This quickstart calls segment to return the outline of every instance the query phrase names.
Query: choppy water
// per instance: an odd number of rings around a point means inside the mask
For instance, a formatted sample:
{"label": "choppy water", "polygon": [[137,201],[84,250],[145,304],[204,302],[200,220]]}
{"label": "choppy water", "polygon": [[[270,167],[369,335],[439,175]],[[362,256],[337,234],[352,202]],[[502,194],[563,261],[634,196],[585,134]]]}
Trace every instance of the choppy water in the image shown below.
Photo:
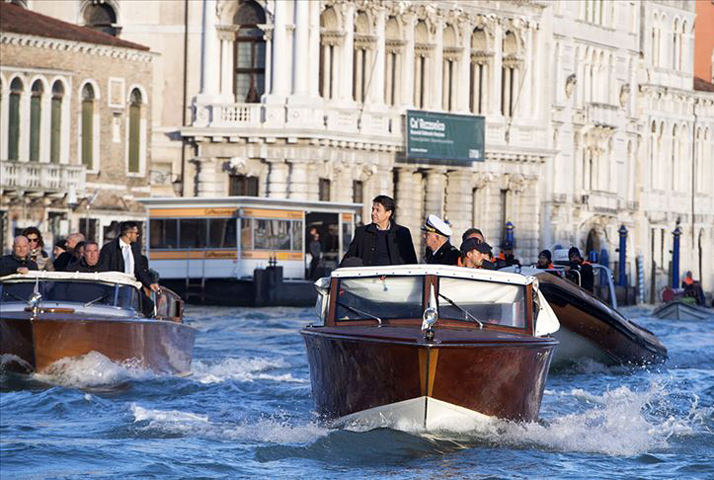
{"label": "choppy water", "polygon": [[369,431],[332,430],[320,426],[314,418],[306,356],[298,329],[313,319],[311,309],[260,309],[188,307],[186,320],[199,329],[191,377],[158,376],[130,365],[117,365],[97,353],[62,362],[52,373],[23,380],[5,375],[0,379],[0,478],[239,478],[259,475],[269,478],[349,478],[378,477],[401,478],[714,478],[714,318],[704,322],[670,322],[648,317],[648,309],[626,309],[624,313],[658,334],[670,351],[670,358],[664,366],[630,369],[588,364],[550,374],[538,423],[498,423],[473,431],[452,430],[435,433],[381,429]]}

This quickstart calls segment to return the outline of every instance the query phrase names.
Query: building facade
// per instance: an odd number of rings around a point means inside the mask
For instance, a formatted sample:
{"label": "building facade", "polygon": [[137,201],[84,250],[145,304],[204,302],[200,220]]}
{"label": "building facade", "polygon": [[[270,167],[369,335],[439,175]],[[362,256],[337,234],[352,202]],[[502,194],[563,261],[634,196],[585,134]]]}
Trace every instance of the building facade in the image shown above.
{"label": "building facade", "polygon": [[74,231],[82,231],[86,237],[102,242],[119,221],[129,219],[144,220],[143,208],[134,199],[149,194],[147,176],[150,169],[151,81],[153,56],[146,47],[104,35],[87,28],[81,28],[8,4],[0,4],[2,18],[0,40],[0,179],[3,246],[8,249],[14,236],[27,226],[39,226],[47,244]]}
{"label": "building facade", "polygon": [[[692,270],[708,290],[714,286],[714,202],[709,191],[714,183],[714,94],[693,86],[695,3],[684,1],[501,1],[460,2],[232,0],[166,1],[139,10],[135,3],[115,0],[64,3],[26,0],[29,8],[97,29],[111,29],[123,39],[150,45],[160,55],[154,79],[152,157],[161,178],[152,178],[152,194],[172,195],[171,182],[180,181],[183,196],[253,195],[277,198],[361,203],[368,218],[371,197],[383,192],[396,197],[398,221],[411,229],[420,250],[419,226],[428,213],[440,214],[451,222],[457,235],[470,226],[479,226],[493,246],[502,242],[506,221],[515,225],[517,255],[532,262],[541,248],[571,244],[615,259],[620,226],[628,228],[627,270],[630,284],[635,285],[638,255],[646,274],[648,301],[668,282],[672,232],[679,226],[682,252],[681,271]],[[486,159],[469,167],[447,167],[427,162],[405,162],[404,115],[407,109],[484,116],[486,123]],[[101,22],[86,11],[100,5],[105,14]]]}

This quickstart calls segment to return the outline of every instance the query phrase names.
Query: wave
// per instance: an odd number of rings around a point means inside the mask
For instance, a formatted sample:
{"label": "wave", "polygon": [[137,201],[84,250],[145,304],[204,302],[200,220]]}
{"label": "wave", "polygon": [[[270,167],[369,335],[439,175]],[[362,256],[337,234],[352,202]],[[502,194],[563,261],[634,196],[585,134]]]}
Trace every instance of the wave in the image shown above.
{"label": "wave", "polygon": [[150,370],[143,368],[138,359],[131,359],[121,362],[115,362],[99,352],[92,351],[84,355],[60,359],[49,366],[40,373],[36,373],[31,376],[39,381],[55,385],[84,388],[91,387],[102,387],[114,385],[134,379],[146,379],[153,378],[157,375]]}
{"label": "wave", "polygon": [[596,453],[618,456],[630,456],[665,448],[670,437],[693,435],[695,425],[708,415],[701,412],[696,399],[692,401],[690,411],[678,417],[669,410],[662,412],[655,408],[661,402],[667,402],[667,393],[659,383],[653,383],[647,392],[635,392],[624,386],[598,395],[579,389],[558,393],[551,391],[547,393],[566,399],[573,398],[585,406],[585,410],[531,423],[524,423],[495,420],[475,424],[470,431],[462,424],[446,425],[438,432],[424,433],[414,429],[410,433],[423,434],[436,440],[458,440],[468,446],[484,443],[567,452]]}
{"label": "wave", "polygon": [[164,410],[146,409],[132,402],[130,409],[133,415],[135,423],[140,423],[140,429],[151,435],[178,435],[205,438],[215,440],[227,440],[253,442],[288,444],[296,443],[300,444],[311,443],[328,434],[330,430],[312,422],[301,424],[293,424],[294,420],[289,419],[281,415],[262,417],[254,421],[247,421],[238,423],[220,422],[212,422],[208,415],[199,414],[174,410]]}
{"label": "wave", "polygon": [[307,379],[293,377],[292,373],[267,373],[274,370],[284,369],[291,367],[283,359],[249,358],[229,358],[215,364],[210,364],[199,361],[194,361],[192,367],[192,377],[199,382],[204,384],[221,383],[227,381],[251,382],[255,380],[269,380],[277,382],[296,383],[310,383]]}

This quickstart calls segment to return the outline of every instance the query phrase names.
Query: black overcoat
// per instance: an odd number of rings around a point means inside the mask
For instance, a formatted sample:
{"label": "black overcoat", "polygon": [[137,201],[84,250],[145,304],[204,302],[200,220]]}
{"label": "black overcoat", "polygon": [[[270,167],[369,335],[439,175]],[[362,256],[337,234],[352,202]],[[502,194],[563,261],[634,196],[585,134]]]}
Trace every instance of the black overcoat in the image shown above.
{"label": "black overcoat", "polygon": [[[118,237],[103,246],[100,252],[99,265],[100,271],[115,271],[124,272],[125,265]],[[131,250],[134,257],[134,272],[136,279],[140,281],[146,288],[152,284],[151,277],[146,269],[142,267],[142,257],[139,243],[135,242],[131,244]]]}
{"label": "black overcoat", "polygon": [[436,253],[432,253],[427,247],[426,259],[428,264],[457,265],[461,252],[448,241],[438,249]]}
{"label": "black overcoat", "polygon": [[[408,228],[392,223],[387,234],[387,240],[388,250],[391,265],[412,264],[418,263],[412,239],[411,234]],[[373,223],[368,225],[357,228],[353,239],[348,250],[342,260],[343,263],[347,258],[361,258],[363,266],[373,266],[375,261],[377,242],[377,225]]]}

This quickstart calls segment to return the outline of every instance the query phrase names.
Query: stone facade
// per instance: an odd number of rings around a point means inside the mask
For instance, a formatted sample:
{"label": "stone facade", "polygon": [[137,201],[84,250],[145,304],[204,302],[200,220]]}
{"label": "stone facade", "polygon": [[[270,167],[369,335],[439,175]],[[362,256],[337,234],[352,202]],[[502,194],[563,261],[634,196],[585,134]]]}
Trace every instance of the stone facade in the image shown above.
{"label": "stone facade", "polygon": [[[104,45],[90,42],[93,30],[88,38],[64,39],[3,30],[0,34],[0,155],[2,202],[4,249],[11,247],[13,236],[23,228],[31,225],[40,227],[47,244],[74,231],[88,232],[92,239],[102,242],[118,220],[144,220],[143,207],[134,199],[149,195],[148,178],[151,167],[151,113],[153,54],[142,47]],[[138,140],[138,163],[129,168],[129,122],[137,122]],[[13,107],[19,115],[19,139],[17,153],[13,153],[11,138],[15,134],[12,125]],[[82,136],[87,126],[85,115],[91,125],[91,145],[88,132],[84,149]],[[135,103],[135,116],[130,120],[131,103]],[[39,142],[39,148],[33,153],[33,141]],[[26,21],[30,27],[35,19],[31,15]],[[13,95],[19,100],[17,108],[13,106]],[[36,114],[39,118],[38,128],[33,124]],[[88,103],[89,91],[94,98]],[[40,100],[35,108],[35,96]]]}
{"label": "stone facade", "polygon": [[[636,282],[635,259],[641,254],[646,272],[648,301],[667,283],[673,229],[682,229],[682,272],[691,269],[709,291],[714,287],[714,202],[709,186],[714,184],[714,94],[693,89],[695,4],[684,1],[495,1],[463,2],[231,0],[166,1],[140,11],[130,2],[107,0],[117,10],[123,38],[148,44],[160,54],[163,73],[157,74],[154,125],[154,156],[174,178],[181,177],[185,196],[220,196],[230,194],[231,177],[257,177],[260,196],[314,200],[363,201],[365,219],[373,196],[383,192],[396,196],[398,220],[410,228],[420,249],[418,227],[428,213],[442,214],[452,223],[458,236],[468,226],[479,226],[495,247],[502,239],[506,220],[516,225],[517,256],[532,262],[540,249],[558,244],[609,252],[611,262],[615,259],[620,225],[628,227],[628,273],[631,286]],[[486,120],[486,159],[470,168],[404,163],[404,113],[409,109],[483,115]],[[72,21],[81,18],[81,1],[73,9],[36,1],[33,7]],[[245,65],[240,57],[254,47],[265,63]],[[165,186],[155,193],[171,194]]]}

